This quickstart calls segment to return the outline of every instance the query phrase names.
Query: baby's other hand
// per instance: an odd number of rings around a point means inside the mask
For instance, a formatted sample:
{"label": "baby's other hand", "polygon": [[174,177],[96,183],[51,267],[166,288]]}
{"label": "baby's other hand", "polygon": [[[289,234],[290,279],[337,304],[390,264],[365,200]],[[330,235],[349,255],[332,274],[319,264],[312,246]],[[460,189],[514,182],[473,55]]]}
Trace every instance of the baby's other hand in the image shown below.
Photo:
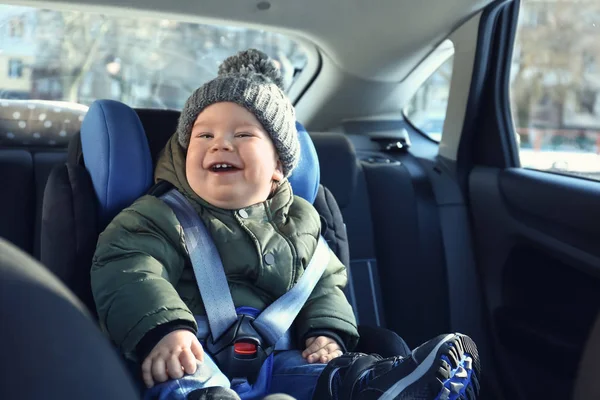
{"label": "baby's other hand", "polygon": [[161,339],[156,345],[147,357],[142,364],[142,374],[144,382],[148,388],[151,388],[155,382],[166,382],[169,378],[178,379],[183,377],[184,373],[191,374],[195,373],[197,367],[196,360],[202,362],[204,357],[203,349],[195,334],[188,330],[182,329],[173,331]]}
{"label": "baby's other hand", "polygon": [[307,339],[305,344],[306,348],[301,355],[310,363],[327,363],[333,359],[338,357],[343,354],[342,350],[338,343],[334,339],[323,336],[316,337],[312,337]]}

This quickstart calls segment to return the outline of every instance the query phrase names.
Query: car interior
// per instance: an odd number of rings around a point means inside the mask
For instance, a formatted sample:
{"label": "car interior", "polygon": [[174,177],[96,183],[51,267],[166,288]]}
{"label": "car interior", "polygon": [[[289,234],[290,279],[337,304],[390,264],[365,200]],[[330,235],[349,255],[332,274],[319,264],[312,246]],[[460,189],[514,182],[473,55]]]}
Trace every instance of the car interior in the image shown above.
{"label": "car interior", "polygon": [[[111,218],[98,217],[111,200],[101,199],[91,164],[102,161],[118,172],[111,179],[132,175],[142,152],[154,163],[166,141],[175,131],[182,103],[193,90],[216,73],[217,62],[257,42],[288,71],[287,93],[317,152],[321,189],[331,204],[319,206],[319,211],[339,207],[344,220],[332,228],[341,244],[335,252],[347,266],[349,281],[346,291],[360,326],[384,328],[402,337],[412,348],[446,331],[468,334],[477,344],[482,364],[481,399],[594,399],[600,392],[600,385],[596,382],[600,301],[600,228],[594,215],[599,216],[600,186],[600,110],[600,49],[590,44],[600,36],[600,4],[589,0],[582,12],[569,0],[458,0],[440,1],[378,0],[370,3],[339,0],[202,1],[114,0],[11,0],[0,7],[0,73],[11,77],[0,83],[0,236],[44,266],[40,281],[58,279],[81,304],[88,320],[96,319],[89,284],[89,270],[97,238]],[[560,88],[542,67],[535,67],[537,47],[563,51],[547,38],[564,28],[561,45],[569,50],[561,69],[577,62],[587,63],[577,82],[570,72]],[[130,106],[136,116],[111,115],[108,137],[88,113],[94,100],[109,99]],[[569,103],[561,104],[564,116],[555,120],[551,105],[580,94],[571,87],[587,87],[586,96],[596,96],[584,118],[568,117]],[[109,205],[118,212],[139,197],[148,186],[125,178],[113,184],[129,193]],[[182,39],[157,56],[150,44],[175,29]],[[141,64],[162,78],[143,90],[134,73]],[[57,44],[56,61],[49,56],[54,35],[81,35],[81,40]],[[55,79],[70,87],[47,93],[39,82]],[[0,309],[20,310],[21,304],[1,295]],[[527,99],[528,124],[524,124],[519,95]],[[209,27],[227,27],[230,37],[221,31],[209,38]],[[125,132],[142,131],[132,146]],[[95,141],[82,147],[82,137],[89,131]],[[173,73],[157,73],[174,63],[179,69]],[[21,79],[30,83],[24,91],[17,84]],[[145,29],[143,42],[133,29]],[[4,271],[0,279],[12,279],[13,273]],[[126,21],[116,28],[105,21]],[[205,47],[185,47],[195,40]],[[124,164],[110,164],[117,155]],[[535,75],[537,86],[526,86]],[[22,305],[23,314],[33,307]]]}

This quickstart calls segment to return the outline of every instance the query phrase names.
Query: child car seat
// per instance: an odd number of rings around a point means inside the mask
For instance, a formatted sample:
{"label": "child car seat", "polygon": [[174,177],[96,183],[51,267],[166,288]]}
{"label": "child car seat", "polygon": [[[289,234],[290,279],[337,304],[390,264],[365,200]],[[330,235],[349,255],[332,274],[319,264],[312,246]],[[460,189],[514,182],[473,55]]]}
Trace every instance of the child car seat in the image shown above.
{"label": "child car seat", "polygon": [[[152,188],[154,163],[174,129],[161,129],[159,135],[148,136],[139,117],[140,113],[122,103],[109,100],[99,100],[92,104],[83,122],[80,136],[75,136],[70,144],[68,163],[55,167],[50,176],[44,194],[41,240],[41,261],[60,277],[94,314],[95,309],[90,287],[89,272],[98,236],[113,217]],[[334,243],[330,246],[348,268],[348,255],[340,212],[327,189],[319,184],[320,171],[316,151],[307,132],[298,124],[298,129],[302,150],[300,162],[289,179],[295,193],[314,204],[325,222],[324,226],[336,228],[322,233],[326,240]],[[385,356],[408,354],[408,349],[404,342],[396,333],[381,328],[358,326],[361,337],[357,351],[375,352]],[[159,117],[151,124],[160,124],[160,116],[173,116],[174,111],[154,110]],[[318,200],[318,196],[327,197],[328,201]]]}

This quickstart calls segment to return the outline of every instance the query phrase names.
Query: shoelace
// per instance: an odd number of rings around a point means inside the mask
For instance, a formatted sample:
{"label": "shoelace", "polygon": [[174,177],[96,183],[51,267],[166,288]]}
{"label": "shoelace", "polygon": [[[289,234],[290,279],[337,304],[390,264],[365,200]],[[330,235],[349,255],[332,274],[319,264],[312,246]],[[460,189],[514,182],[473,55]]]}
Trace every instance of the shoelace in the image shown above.
{"label": "shoelace", "polygon": [[399,356],[395,356],[392,364],[392,368],[393,368],[401,364],[407,360],[407,358],[405,357]]}

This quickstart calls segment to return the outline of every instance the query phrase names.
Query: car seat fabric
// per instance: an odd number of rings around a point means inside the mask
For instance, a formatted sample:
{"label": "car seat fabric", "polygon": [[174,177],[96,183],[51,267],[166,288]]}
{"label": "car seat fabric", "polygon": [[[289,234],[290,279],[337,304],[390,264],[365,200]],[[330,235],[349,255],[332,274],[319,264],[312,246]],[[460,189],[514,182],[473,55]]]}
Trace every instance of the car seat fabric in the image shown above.
{"label": "car seat fabric", "polygon": [[[330,248],[338,257],[348,270],[350,267],[350,258],[347,235],[345,226],[340,209],[333,195],[328,188],[320,185],[317,196],[314,203],[315,208],[319,211],[321,222],[321,234],[327,242]],[[350,295],[347,291],[346,296]],[[349,285],[345,288],[348,289]]]}
{"label": "car seat fabric", "polygon": [[4,240],[0,238],[0,320],[3,327],[0,334],[3,345],[3,359],[10,362],[10,367],[6,364],[0,377],[0,399],[99,399],[132,400],[138,398],[133,382],[128,377],[125,367],[110,344],[98,329],[81,303],[60,281],[32,258]]}
{"label": "car seat fabric", "polygon": [[94,253],[99,232],[98,222],[97,201],[91,181],[87,172],[83,166],[77,164],[65,163],[54,168],[51,172],[46,185],[42,209],[42,223],[40,243],[41,249],[40,254],[42,263],[48,268],[94,313],[95,307],[91,291],[90,274],[91,261]]}
{"label": "car seat fabric", "polygon": [[3,194],[0,199],[0,235],[28,253],[33,254],[34,218],[34,208],[33,201],[35,197],[34,188],[34,171],[33,158],[27,150],[21,149],[0,149],[0,184]]}
{"label": "car seat fabric", "polygon": [[40,237],[43,194],[48,175],[53,167],[65,161],[68,140],[79,130],[82,118],[89,107],[73,103],[37,100],[1,99],[0,104],[0,185],[4,190],[0,205],[0,236],[5,238],[36,258],[40,258]]}
{"label": "car seat fabric", "polygon": [[81,126],[81,141],[84,163],[89,174],[98,200],[99,221],[102,227],[106,226],[119,212],[131,204],[144,193],[152,185],[153,170],[148,143],[141,123],[136,113],[129,107],[122,103],[111,100],[100,100],[92,104]]}
{"label": "car seat fabric", "polygon": [[339,217],[345,229],[344,235],[348,240],[349,260],[348,272],[349,278],[346,293],[354,309],[359,324],[387,327],[387,319],[388,315],[384,315],[380,289],[379,266],[375,251],[374,234],[371,208],[368,189],[364,170],[358,160],[353,144],[345,134],[338,132],[312,132],[311,136],[318,153],[321,167],[321,182],[326,188],[330,189],[343,217]]}

